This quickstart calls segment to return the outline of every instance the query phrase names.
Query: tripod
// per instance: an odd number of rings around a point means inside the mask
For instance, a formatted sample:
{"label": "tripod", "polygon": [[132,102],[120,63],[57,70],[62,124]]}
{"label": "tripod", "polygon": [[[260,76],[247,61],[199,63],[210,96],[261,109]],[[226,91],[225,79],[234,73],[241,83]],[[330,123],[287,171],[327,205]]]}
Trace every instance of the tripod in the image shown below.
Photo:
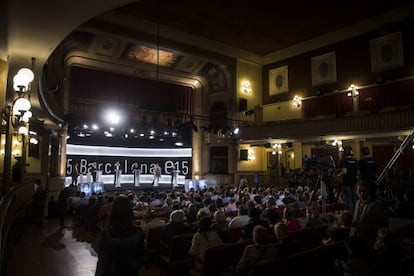
{"label": "tripod", "polygon": [[313,202],[317,202],[318,197],[317,199],[318,190],[318,188],[320,192],[320,196],[322,207],[322,213],[326,213],[326,201],[328,197],[327,187],[326,184],[326,177],[328,177],[328,173],[323,170],[324,169],[319,169],[318,174],[313,191],[308,203],[308,207],[311,207]]}

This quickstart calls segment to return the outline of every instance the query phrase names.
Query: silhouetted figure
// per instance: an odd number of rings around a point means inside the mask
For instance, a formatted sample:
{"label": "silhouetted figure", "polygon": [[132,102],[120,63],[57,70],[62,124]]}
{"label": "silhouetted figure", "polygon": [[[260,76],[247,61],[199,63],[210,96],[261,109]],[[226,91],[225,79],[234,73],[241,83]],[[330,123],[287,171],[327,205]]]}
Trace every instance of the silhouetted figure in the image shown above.
{"label": "silhouetted figure", "polygon": [[39,183],[36,192],[34,193],[32,205],[33,216],[35,225],[40,226],[42,226],[44,212],[45,210],[47,198],[47,193],[43,185],[42,185],[39,180],[37,183]]}
{"label": "silhouetted figure", "polygon": [[145,248],[144,239],[144,234],[141,228],[136,228],[133,223],[134,217],[131,203],[127,197],[121,196],[113,201],[112,210],[108,222],[107,227],[101,234],[98,249],[98,261],[95,276],[102,276],[129,275],[139,275],[139,270],[144,257]]}

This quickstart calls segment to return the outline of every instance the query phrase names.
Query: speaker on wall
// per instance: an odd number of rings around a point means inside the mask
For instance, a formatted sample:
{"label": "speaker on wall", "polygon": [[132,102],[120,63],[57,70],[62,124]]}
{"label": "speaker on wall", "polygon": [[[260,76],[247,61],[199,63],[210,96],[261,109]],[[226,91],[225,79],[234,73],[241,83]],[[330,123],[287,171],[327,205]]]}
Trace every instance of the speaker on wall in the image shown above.
{"label": "speaker on wall", "polygon": [[246,111],[247,109],[247,99],[239,99],[239,112]]}
{"label": "speaker on wall", "polygon": [[240,161],[248,161],[248,150],[246,149],[240,149]]}

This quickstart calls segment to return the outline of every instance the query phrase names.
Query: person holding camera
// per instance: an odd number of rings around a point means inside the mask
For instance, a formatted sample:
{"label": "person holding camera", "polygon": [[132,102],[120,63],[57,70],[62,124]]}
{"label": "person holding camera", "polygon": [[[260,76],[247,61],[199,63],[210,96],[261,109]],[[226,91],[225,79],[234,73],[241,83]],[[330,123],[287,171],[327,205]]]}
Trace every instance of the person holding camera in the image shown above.
{"label": "person holding camera", "polygon": [[347,209],[352,212],[353,212],[355,204],[357,197],[355,188],[356,188],[358,168],[358,162],[353,156],[352,147],[348,146],[344,146],[343,157],[339,163],[340,172],[337,176],[342,176],[342,189],[341,191],[343,200]]}

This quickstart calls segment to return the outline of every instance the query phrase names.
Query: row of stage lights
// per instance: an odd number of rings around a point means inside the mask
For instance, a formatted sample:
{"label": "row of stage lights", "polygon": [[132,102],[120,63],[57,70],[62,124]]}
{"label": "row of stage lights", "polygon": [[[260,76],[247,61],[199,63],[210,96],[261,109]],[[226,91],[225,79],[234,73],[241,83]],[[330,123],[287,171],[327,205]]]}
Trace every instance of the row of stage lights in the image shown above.
{"label": "row of stage lights", "polygon": [[127,129],[123,128],[107,127],[103,130],[96,124],[85,124],[80,127],[72,129],[68,135],[68,139],[71,139],[72,136],[83,139],[94,137],[104,137],[108,139],[116,138],[125,139],[143,139],[161,142],[174,140],[175,146],[183,146],[184,144],[182,138],[178,129],[174,128],[154,129],[156,128],[131,128]]}

